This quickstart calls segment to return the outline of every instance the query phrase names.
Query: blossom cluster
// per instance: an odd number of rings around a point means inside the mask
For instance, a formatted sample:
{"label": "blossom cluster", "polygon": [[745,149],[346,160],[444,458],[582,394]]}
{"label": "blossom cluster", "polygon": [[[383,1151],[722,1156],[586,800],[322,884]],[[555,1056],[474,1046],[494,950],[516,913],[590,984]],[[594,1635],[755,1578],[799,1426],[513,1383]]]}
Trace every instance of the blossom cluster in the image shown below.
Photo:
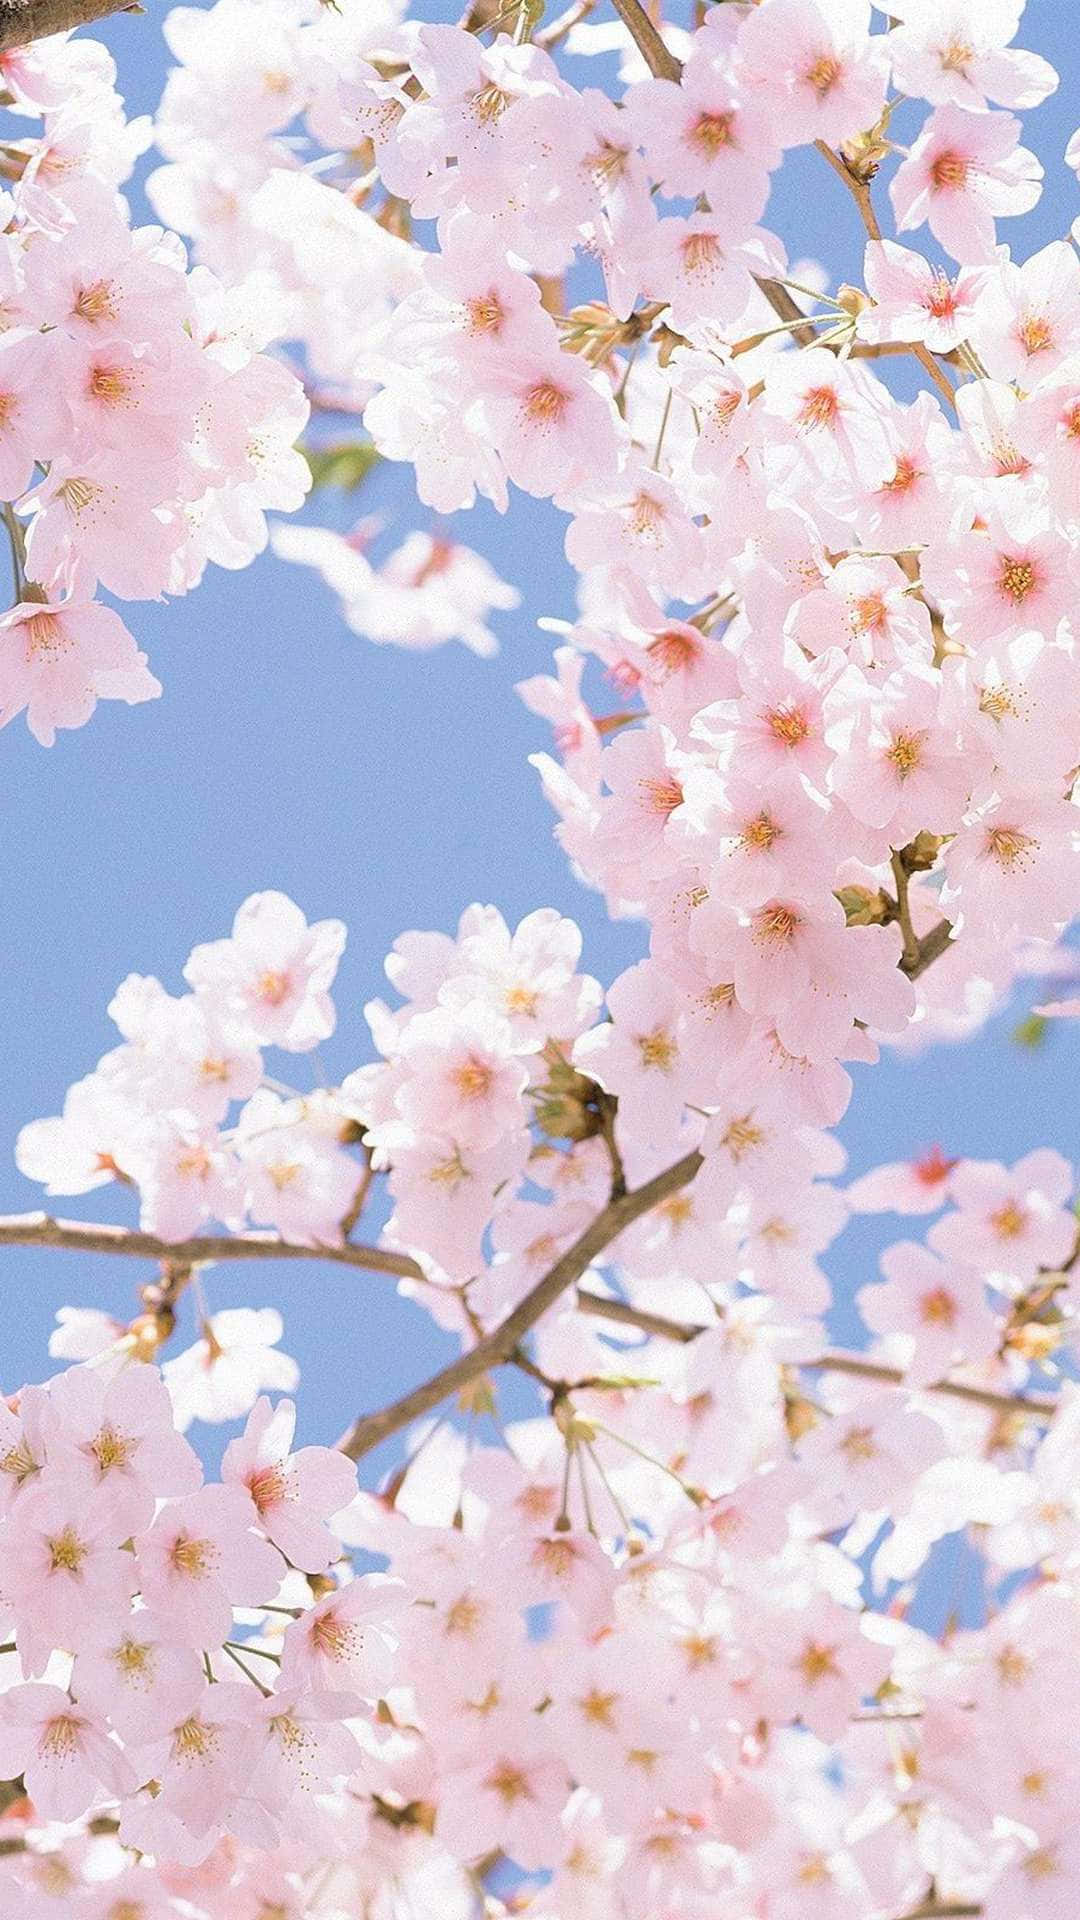
{"label": "blossom cluster", "polygon": [[245,286],[224,283],[204,267],[190,272],[183,242],[157,226],[134,227],[119,189],[152,136],[149,122],[125,120],[112,61],[104,47],[61,37],[2,59],[9,114],[41,119],[40,132],[4,143],[2,172],[11,185],[0,197],[0,496],[6,503],[15,574],[14,604],[0,622],[0,725],[25,710],[32,733],[48,746],[59,728],[83,725],[99,697],[143,702],[161,691],[118,612],[94,597],[99,588],[123,602],[183,593],[198,583],[208,562],[242,568],[267,544],[264,508],[295,509],[307,493],[308,467],[293,446],[309,411],[301,385],[282,363],[262,352],[274,331],[273,312]]}
{"label": "blossom cluster", "polygon": [[[25,706],[38,738],[86,719],[96,698],[158,691],[118,614],[98,600],[184,592],[210,561],[242,566],[269,540],[263,510],[299,506],[308,470],[294,444],[309,404],[355,416],[437,515],[523,492],[560,508],[579,600],[546,673],[518,688],[555,742],[536,762],[576,874],[649,930],[648,953],[605,987],[582,967],[582,932],[561,912],[468,907],[454,932],[403,933],[385,965],[397,1001],[366,1006],[373,1049],[331,1086],[292,1083],[337,1028],[333,990],[346,929],[266,890],[186,960],[183,992],[132,974],[110,1002],[120,1042],[17,1142],[17,1166],[53,1194],[130,1193],[138,1231],[29,1218],[27,1241],[116,1246],[161,1262],[132,1322],[67,1307],[51,1346],[67,1369],[0,1402],[0,1910],[115,1920],[503,1920],[888,1920],[976,1910],[988,1920],[1062,1920],[1076,1909],[1080,1466],[1075,1169],[1050,1148],[1005,1164],[935,1152],[850,1179],[834,1128],[877,1048],[972,1030],[1020,969],[1069,975],[1059,941],[1080,896],[1077,489],[1080,466],[1080,268],[1068,240],[1014,261],[995,224],[1037,201],[1042,172],[1015,119],[1057,84],[1039,56],[1014,47],[1019,0],[897,0],[879,32],[866,0],[735,0],[684,31],[622,4],[649,72],[620,27],[474,11],[461,27],[407,21],[398,1],[225,0],[171,12],[151,203],[176,232],[132,228],[120,192],[150,128],[125,121],[103,50],[64,38],[2,61],[14,112],[42,116],[41,136],[4,146],[0,453],[17,602],[0,627],[0,723]],[[228,1303],[228,1260],[304,1252],[387,1272],[462,1348],[456,1367],[327,1447],[293,1448],[296,1373],[277,1313]],[[482,653],[517,591],[437,526],[373,565],[366,522],[352,532],[278,527],[276,552],[319,568],[359,633],[420,649],[455,636]],[[866,223],[862,284],[837,286],[762,225],[784,152],[806,147]],[[829,1267],[849,1217],[883,1212],[912,1223],[850,1298]],[[527,1376],[544,1410],[485,1437],[504,1364]],[[409,1451],[376,1492],[357,1493],[352,1459],[411,1424]],[[211,1483],[184,1432],[247,1417]],[[573,58],[619,53],[619,97],[565,77],[561,42]],[[979,1598],[936,1632],[937,1571],[948,1556]],[[833,1310],[855,1306],[865,1345],[836,1349]],[[885,376],[901,357],[930,385],[901,399]],[[872,187],[883,170],[897,238],[881,233]],[[265,350],[276,338],[303,354],[304,382]],[[471,1417],[465,1432],[438,1415],[443,1387]],[[195,1342],[163,1351],[193,1301]]]}
{"label": "blossom cluster", "polygon": [[[299,1055],[335,1029],[330,990],[345,931],[268,892],[242,905],[231,938],[195,948],[179,1000],[156,981],[128,980],[112,1005],[125,1041],[70,1093],[63,1116],[24,1129],[19,1164],[62,1191],[113,1179],[139,1186],[143,1224],[160,1236],[167,1286],[129,1326],[67,1308],[53,1350],[83,1363],[17,1398],[0,1439],[5,1508],[0,1605],[10,1613],[17,1673],[0,1676],[0,1768],[22,1782],[20,1851],[5,1870],[14,1898],[61,1858],[64,1896],[114,1920],[130,1899],[219,1920],[255,1913],[467,1915],[493,1860],[536,1880],[527,1906],[540,1919],[650,1920],[657,1911],[742,1917],[751,1905],[793,1902],[827,1920],[893,1920],[935,1887],[997,1920],[1051,1920],[1075,1876],[1068,1731],[1077,1703],[1068,1646],[1078,1616],[1080,1395],[1030,1392],[1067,1372],[1076,1328],[1074,1170],[1050,1149],[1007,1166],[932,1154],[839,1184],[844,1154],[826,1131],[639,1095],[630,1076],[614,1097],[590,1072],[649,1060],[620,1037],[642,970],[614,984],[606,1020],[573,922],[542,909],[512,931],[494,908],[468,908],[455,934],[403,934],[386,965],[403,1005],[366,1008],[380,1058],[305,1101],[265,1086],[264,1049]],[[356,1495],[349,1459],[318,1447],[292,1454],[293,1407],[263,1394],[296,1384],[276,1314],[202,1304],[196,1344],[153,1368],[194,1262],[230,1249],[183,1235],[252,1218],[313,1249],[380,1258],[349,1239],[373,1180],[385,1174],[392,1205],[382,1250],[406,1252],[401,1286],[470,1346],[521,1304],[634,1176],[697,1140],[679,1185],[593,1248],[575,1293],[553,1293],[520,1360],[548,1395],[548,1413],[509,1428],[498,1448],[429,1426],[381,1495]],[[870,1351],[831,1351],[823,1322],[834,1295],[820,1261],[853,1211],[926,1220],[926,1237],[895,1242],[856,1299]],[[944,1542],[980,1566],[993,1613],[939,1642],[923,1623],[924,1574]],[[251,1412],[210,1487],[180,1429]]]}
{"label": "blossom cluster", "polygon": [[[236,1229],[248,1219],[312,1244],[337,1239],[363,1169],[342,1144],[341,1108],[316,1096],[291,1098],[266,1086],[262,1049],[272,1046],[294,1053],[312,1050],[333,1031],[335,1015],[329,992],[346,936],[342,922],[327,920],[309,927],[299,909],[282,894],[253,895],[238,911],[231,938],[194,948],[184,970],[192,991],[174,997],[154,978],[131,975],[120,986],[108,1009],[124,1039],[67,1095],[63,1114],[25,1127],[16,1148],[19,1168],[54,1192],[85,1192],[115,1179],[140,1187],[142,1227],[170,1241],[182,1240],[210,1219]],[[235,1101],[243,1102],[236,1124],[224,1130],[222,1124]]]}
{"label": "blossom cluster", "polygon": [[[555,677],[525,682],[524,697],[554,724],[559,757],[537,759],[572,861],[617,912],[644,912],[652,923],[652,961],[624,987],[648,1026],[596,1040],[600,1051],[661,1032],[644,1084],[659,1113],[699,1097],[683,1058],[724,1061],[832,1123],[848,1098],[843,1059],[872,1059],[879,1035],[901,1044],[972,1030],[1011,982],[1021,940],[1050,951],[1077,898],[1077,657],[1073,626],[1080,271],[1068,240],[1013,261],[994,224],[1035,204],[1042,174],[1010,109],[1036,107],[1057,83],[1044,59],[1011,46],[1022,10],[1009,1],[968,19],[911,1],[877,34],[867,5],[804,0],[715,8],[693,34],[670,28],[667,53],[682,77],[643,77],[628,60],[622,97],[570,83],[540,35],[417,24],[389,5],[354,18],[299,0],[275,8],[275,40],[251,0],[218,0],[212,36],[190,9],[169,16],[175,69],[156,126],[167,164],[150,178],[154,201],[218,270],[266,276],[331,403],[362,415],[379,452],[413,466],[421,498],[439,514],[470,506],[479,492],[505,510],[512,486],[560,506],[582,613],[563,630]],[[898,240],[883,236],[871,211],[862,287],[792,286],[781,239],[760,225],[784,152],[818,143],[864,206],[878,165],[898,152],[888,189]],[[382,572],[373,568],[352,538],[322,529],[281,528],[278,552],[319,565],[358,631],[422,646],[455,632],[486,648],[469,585],[440,592],[429,536],[414,536]],[[894,396],[882,354],[915,353],[934,379],[913,401]],[[908,148],[891,138],[899,97],[930,109]],[[914,993],[895,970],[922,975],[922,940],[959,936]],[[959,263],[952,271],[905,244],[922,225]],[[567,45],[578,58],[614,44],[601,28],[573,27]],[[617,689],[618,713],[593,713],[584,674]],[[436,245],[419,244],[412,223],[434,222]],[[609,1086],[627,1097],[632,1068]]]}
{"label": "blossom cluster", "polygon": [[[174,998],[157,979],[129,975],[109,1007],[125,1039],[68,1091],[62,1114],[27,1123],[16,1142],[17,1166],[53,1194],[80,1194],[112,1182],[138,1189],[140,1228],[173,1245],[210,1228],[270,1227],[294,1246],[341,1250],[366,1203],[372,1176],[385,1174],[392,1207],[381,1237],[417,1268],[404,1283],[444,1325],[471,1337],[513,1309],[604,1206],[614,1178],[638,1184],[694,1148],[701,1156],[680,1187],[618,1236],[620,1283],[636,1305],[692,1314],[698,1288],[733,1309],[752,1290],[760,1310],[817,1318],[833,1298],[820,1260],[854,1211],[949,1212],[930,1229],[928,1249],[903,1242],[885,1256],[889,1285],[859,1296],[865,1319],[914,1384],[933,1382],[957,1363],[1012,1357],[1037,1362],[1072,1337],[1072,1317],[1059,1309],[1040,1346],[1015,1308],[1029,1297],[1041,1271],[1067,1271],[1073,1250],[1072,1169],[1058,1153],[1041,1150],[1008,1169],[991,1162],[951,1162],[938,1155],[840,1187],[846,1154],[817,1111],[798,1106],[786,1081],[762,1094],[767,1058],[751,1039],[733,1069],[711,1045],[711,1023],[692,1024],[650,961],[629,969],[607,990],[580,969],[581,930],[550,908],[533,912],[512,931],[496,908],[471,906],[453,936],[431,931],[400,935],[385,968],[404,1005],[369,1002],[365,1015],[380,1058],[305,1096],[266,1075],[265,1050],[310,1051],[336,1028],[330,989],[346,933],[338,920],[311,924],[284,894],[254,894],[237,912],[232,937],[195,947],[183,971],[192,991]],[[181,1417],[232,1417],[246,1407],[212,1388],[214,1352],[197,1346],[175,1376]],[[236,1345],[266,1371],[257,1385],[292,1390],[291,1361],[274,1351],[281,1322],[258,1323],[244,1310],[216,1355]],[[60,1332],[54,1352],[83,1359],[110,1345],[115,1332],[105,1319]],[[552,1357],[557,1372],[588,1371],[596,1353],[570,1350]],[[729,1004],[725,1020],[750,1022]]]}
{"label": "blossom cluster", "polygon": [[[71,1369],[2,1411],[3,1613],[11,1620],[16,1671],[0,1670],[0,1771],[11,1775],[0,1889],[15,1915],[47,1892],[90,1920],[125,1920],[129,1911],[229,1920],[251,1916],[470,1915],[492,1860],[510,1862],[527,1881],[508,1906],[489,1890],[483,1912],[643,1920],[659,1911],[739,1917],[765,1901],[834,1920],[882,1920],[915,1907],[928,1886],[997,1920],[1055,1920],[1074,1882],[1076,1564],[1080,1558],[1080,1395],[1065,1387],[1049,1432],[979,1405],[850,1377],[818,1356],[811,1388],[792,1339],[734,1306],[687,1346],[654,1336],[591,1350],[601,1372],[562,1393],[555,1418],[517,1423],[500,1447],[470,1447],[462,1434],[428,1433],[384,1497],[353,1496],[349,1462],[319,1447],[292,1453],[293,1407],[260,1398],[212,1486],[172,1423],[158,1371],[133,1358]],[[920,1571],[935,1543],[975,1522],[998,1606],[989,1622],[936,1639],[910,1614]],[[898,1167],[873,1176],[859,1203],[921,1198],[934,1184]],[[955,1169],[960,1204],[989,1203],[997,1170]],[[1049,1202],[1034,1237],[1046,1254],[1065,1244]],[[342,1546],[380,1557],[388,1572],[354,1576]],[[1022,1193],[1063,1169],[1016,1169]]]}
{"label": "blossom cluster", "polygon": [[499,645],[487,622],[491,611],[511,611],[520,604],[520,593],[501,579],[480,555],[441,534],[415,531],[378,566],[373,565],[366,551],[383,523],[367,518],[345,536],[319,526],[277,525],[270,540],[274,552],[281,558],[314,567],[339,599],[343,620],[355,632],[379,644],[390,644],[423,651],[455,638],[478,655],[491,657]]}
{"label": "blossom cluster", "polygon": [[[292,1452],[295,1411],[290,1401],[257,1400],[243,1434],[226,1447],[220,1483],[205,1484],[199,1458],[174,1425],[169,1394],[157,1369],[131,1358],[120,1370],[78,1366],[0,1406],[0,1532],[3,1554],[0,1606],[11,1637],[0,1705],[0,1776],[22,1782],[38,1820],[69,1823],[103,1805],[116,1809],[120,1845],[182,1861],[203,1859],[226,1831],[249,1833],[271,1848],[283,1826],[303,1819],[304,1796],[355,1765],[356,1747],[344,1721],[377,1683],[379,1632],[372,1632],[373,1665],[361,1653],[358,1624],[370,1610],[371,1596],[323,1579],[341,1547],[325,1524],[355,1496],[355,1470],[341,1454],[318,1446]],[[234,1624],[286,1590],[294,1602],[302,1586],[308,1602],[287,1609],[294,1616],[271,1669],[275,1683],[251,1682]],[[335,1594],[330,1605],[310,1606],[320,1581]]]}

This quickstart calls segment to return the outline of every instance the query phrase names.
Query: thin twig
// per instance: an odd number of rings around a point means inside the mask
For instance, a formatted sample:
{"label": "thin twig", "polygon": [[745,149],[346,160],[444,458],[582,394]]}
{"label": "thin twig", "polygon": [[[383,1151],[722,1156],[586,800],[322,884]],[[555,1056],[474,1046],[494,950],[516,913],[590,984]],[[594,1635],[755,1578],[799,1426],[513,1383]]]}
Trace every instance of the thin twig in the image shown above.
{"label": "thin twig", "polygon": [[948,949],[952,939],[952,923],[943,917],[918,941],[918,953],[913,963],[909,964],[905,955],[901,960],[900,968],[911,979],[917,978]]}
{"label": "thin twig", "polygon": [[[841,156],[819,139],[814,145],[848,188],[854,199],[868,236],[872,241],[881,242],[881,230],[872,201],[869,184],[852,172]],[[924,368],[952,409],[956,409],[955,390],[933,355],[923,342],[909,344],[909,350]]]}
{"label": "thin twig", "polygon": [[[705,1325],[677,1321],[598,1295],[579,1287],[575,1296],[579,1309],[594,1316],[638,1328],[649,1335],[688,1344],[709,1329]],[[1043,1419],[1053,1418],[1059,1403],[1053,1396],[1012,1395],[944,1379],[916,1390],[932,1392],[989,1408],[997,1413],[1016,1412]],[[859,1355],[829,1350],[814,1358],[799,1362],[800,1367],[810,1370],[832,1371],[894,1385],[906,1384],[902,1370],[865,1359]]]}
{"label": "thin twig", "polygon": [[891,866],[896,886],[897,917],[903,940],[903,969],[911,977],[914,968],[918,967],[921,955],[920,942],[912,921],[909,896],[909,878],[901,853],[894,849],[890,853]]}
{"label": "thin twig", "polygon": [[15,603],[22,603],[25,598],[26,575],[25,570],[26,551],[24,530],[9,501],[2,504],[2,516],[8,535],[11,557]]}
{"label": "thin twig", "polygon": [[814,146],[849,188],[854,198],[869,237],[876,242],[883,237],[871,199],[869,186],[851,171],[841,156],[822,140],[816,140]]}
{"label": "thin twig", "polygon": [[575,0],[575,4],[570,6],[551,23],[533,36],[534,44],[548,51],[562,43],[577,24],[588,18],[598,0]]}
{"label": "thin twig", "polygon": [[270,1233],[247,1232],[242,1234],[197,1236],[175,1243],[144,1231],[106,1224],[55,1219],[39,1211],[20,1215],[0,1216],[0,1245],[43,1246],[169,1261],[178,1266],[242,1259],[320,1259],[424,1281],[424,1269],[411,1257],[378,1247],[352,1243],[303,1245],[287,1242]]}
{"label": "thin twig", "polygon": [[627,1188],[625,1169],[615,1130],[618,1106],[617,1099],[598,1086],[595,1097],[595,1102],[600,1120],[600,1130],[608,1156],[611,1173],[610,1197],[615,1200],[626,1194]]}
{"label": "thin twig", "polygon": [[374,1176],[373,1160],[370,1148],[365,1146],[363,1150],[364,1160],[363,1170],[351,1203],[340,1223],[343,1238],[347,1240],[357,1223],[363,1211]]}

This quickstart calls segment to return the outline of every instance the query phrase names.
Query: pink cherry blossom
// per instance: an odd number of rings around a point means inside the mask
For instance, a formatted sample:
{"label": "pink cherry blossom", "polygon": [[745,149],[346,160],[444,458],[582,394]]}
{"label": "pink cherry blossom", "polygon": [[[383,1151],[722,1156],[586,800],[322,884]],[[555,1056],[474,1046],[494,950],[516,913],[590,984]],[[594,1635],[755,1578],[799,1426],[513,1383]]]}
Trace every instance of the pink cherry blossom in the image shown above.
{"label": "pink cherry blossom", "polygon": [[193,1450],[174,1429],[170,1398],[156,1369],[135,1363],[111,1379],[88,1367],[73,1367],[57,1378],[50,1393],[46,1431],[50,1456],[55,1448],[65,1463],[65,1473],[91,1490],[102,1489],[128,1533],[146,1526],[153,1517],[156,1498],[193,1492],[201,1485],[201,1466]]}
{"label": "pink cherry blossom", "polygon": [[1020,123],[1010,114],[995,112],[971,113],[958,106],[944,105],[934,110],[889,187],[899,232],[911,231],[926,222],[941,245],[963,265],[980,265],[992,259],[996,218],[1026,212],[1037,202],[1041,191],[1042,169],[1034,155],[1019,145]]}
{"label": "pink cherry blossom", "polygon": [[895,1341],[907,1383],[915,1387],[939,1380],[959,1363],[982,1360],[996,1349],[998,1338],[996,1323],[985,1304],[982,1280],[975,1264],[957,1265],[943,1261],[914,1242],[900,1242],[885,1250],[881,1262],[885,1283],[862,1288],[856,1296],[860,1312],[873,1333]]}
{"label": "pink cherry blossom", "polygon": [[190,985],[258,1043],[279,1045],[290,1051],[307,1051],[334,1032],[335,1015],[329,992],[345,941],[345,929],[339,921],[326,920],[309,926],[299,908],[280,892],[253,894],[237,912],[231,939],[195,947],[184,970]]}
{"label": "pink cherry blossom", "polygon": [[483,403],[489,430],[510,478],[526,492],[542,496],[566,491],[588,479],[594,482],[615,470],[618,447],[618,422],[610,396],[577,360],[558,353],[542,352],[501,361]]}
{"label": "pink cherry blossom", "polygon": [[222,1479],[226,1485],[245,1489],[251,1500],[250,1524],[262,1530],[292,1564],[314,1574],[325,1570],[337,1547],[325,1524],[349,1501],[355,1490],[355,1475],[351,1464],[340,1455],[322,1447],[307,1447],[294,1454],[290,1452],[295,1424],[295,1406],[285,1399],[275,1407],[262,1395],[249,1415],[243,1436],[229,1443],[222,1461]]}
{"label": "pink cherry blossom", "polygon": [[1048,62],[1030,52],[1008,46],[1018,28],[1022,7],[1016,0],[993,0],[974,20],[964,5],[955,0],[943,6],[924,0],[903,0],[899,8],[900,25],[889,36],[894,78],[899,90],[939,105],[948,102],[971,109],[985,108],[989,99],[1009,107],[1025,108],[1037,105],[1057,86],[1057,75]]}
{"label": "pink cherry blossom", "polygon": [[100,1796],[102,1787],[111,1797],[131,1789],[135,1782],[134,1772],[117,1744],[110,1740],[105,1722],[69,1698],[68,1694],[57,1686],[32,1684],[9,1689],[0,1706],[0,1772],[10,1779],[22,1773],[40,1815],[48,1820],[72,1820],[87,1810]]}
{"label": "pink cherry blossom", "polygon": [[370,1575],[326,1596],[287,1629],[282,1656],[282,1681],[300,1683],[318,1691],[358,1693],[367,1698],[374,1697],[390,1679],[394,1669],[393,1652],[396,1645],[395,1625],[406,1602],[406,1588],[379,1575]]}
{"label": "pink cherry blossom", "polygon": [[121,1550],[128,1532],[123,1515],[104,1486],[92,1491],[72,1485],[60,1471],[32,1487],[4,1521],[4,1568],[0,1588],[15,1620],[15,1640],[26,1672],[33,1678],[44,1671],[53,1648],[76,1649],[80,1644],[99,1642],[109,1632],[111,1616],[125,1610],[136,1583],[130,1554]]}
{"label": "pink cherry blossom", "polygon": [[0,618],[0,726],[26,710],[29,728],[42,745],[53,745],[57,727],[81,727],[90,716],[99,698],[121,699],[131,704],[158,697],[162,686],[147,669],[146,658],[117,614],[94,601],[71,598],[50,602],[20,601]]}
{"label": "pink cherry blossom", "polygon": [[949,1177],[949,1196],[958,1208],[935,1223],[928,1232],[929,1243],[947,1258],[964,1261],[987,1272],[1008,1275],[1019,1284],[1032,1283],[1039,1268],[1058,1268],[1070,1257],[1076,1238],[1076,1218],[1067,1205],[1073,1193],[1073,1170],[1060,1155],[1050,1150],[1039,1150],[1023,1158],[1010,1170],[995,1162],[960,1161]]}
{"label": "pink cherry blossom", "polygon": [[163,1377],[171,1395],[176,1423],[183,1432],[193,1419],[222,1421],[246,1416],[262,1389],[292,1392],[300,1375],[295,1360],[275,1350],[283,1332],[283,1322],[275,1309],[232,1308],[218,1312],[204,1322],[197,1343],[164,1362]]}
{"label": "pink cherry blossom", "polygon": [[866,284],[874,304],[858,314],[858,335],[869,342],[896,339],[923,341],[934,352],[950,352],[971,333],[986,277],[980,268],[964,268],[951,276],[927,262],[923,256],[886,239],[868,243],[864,265]]}
{"label": "pink cherry blossom", "polygon": [[940,1147],[934,1146],[913,1160],[884,1164],[853,1181],[844,1191],[848,1205],[856,1212],[890,1211],[905,1215],[938,1212],[948,1198],[947,1180],[957,1161],[945,1157]]}
{"label": "pink cherry blossom", "polygon": [[173,1642],[202,1648],[218,1647],[229,1635],[234,1604],[254,1605],[275,1593],[283,1570],[281,1559],[271,1546],[251,1532],[252,1503],[239,1486],[210,1486],[164,1506],[151,1526],[135,1540],[135,1557],[141,1590],[148,1605],[154,1608]]}
{"label": "pink cherry blossom", "polygon": [[750,19],[740,38],[740,52],[754,83],[768,97],[785,147],[815,140],[842,141],[875,124],[884,103],[886,73],[880,44],[869,35],[869,8],[860,0],[844,0],[843,4],[818,4],[818,0],[772,0]]}

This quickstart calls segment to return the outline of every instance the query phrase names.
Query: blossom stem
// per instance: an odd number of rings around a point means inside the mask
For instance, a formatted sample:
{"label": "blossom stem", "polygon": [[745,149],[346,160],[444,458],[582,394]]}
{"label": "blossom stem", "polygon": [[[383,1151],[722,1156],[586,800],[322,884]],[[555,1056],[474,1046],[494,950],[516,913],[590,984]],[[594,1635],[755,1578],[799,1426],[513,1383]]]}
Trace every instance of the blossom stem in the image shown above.
{"label": "blossom stem", "polygon": [[[592,1510],[585,1463],[585,1450],[579,1446],[576,1450],[578,1475],[587,1530],[594,1538],[599,1538]],[[592,1450],[589,1448],[589,1458],[596,1464]]]}
{"label": "blossom stem", "polygon": [[780,321],[774,326],[746,337],[735,343],[730,350],[730,357],[735,358],[752,350],[772,337],[804,327],[808,328],[827,323],[834,326],[837,316],[832,310],[825,313]]}
{"label": "blossom stem", "polygon": [[226,1642],[223,1645],[223,1650],[264,1698],[271,1697],[272,1689],[265,1687],[236,1652],[232,1643]]}
{"label": "blossom stem", "polygon": [[792,338],[801,346],[817,344],[818,339],[812,319],[805,314],[792,297],[785,283],[768,277],[754,275],[755,283],[778,318],[792,324]]}
{"label": "blossom stem", "polygon": [[281,1662],[281,1656],[271,1651],[262,1649],[248,1643],[238,1643],[227,1641],[223,1643],[227,1650],[240,1652],[259,1657],[280,1666]]}
{"label": "blossom stem", "polygon": [[590,1419],[590,1425],[601,1435],[624,1448],[672,1480],[695,1505],[701,1504],[701,1496],[696,1488],[691,1487],[687,1481],[657,1456],[650,1453],[606,1424]]}
{"label": "blossom stem", "polygon": [[[587,1442],[584,1449],[593,1466],[615,1512],[625,1538],[629,1539],[634,1532],[630,1519],[612,1485],[594,1446]],[[586,1478],[583,1463],[581,1467],[582,1489],[584,1496],[586,1488]]]}

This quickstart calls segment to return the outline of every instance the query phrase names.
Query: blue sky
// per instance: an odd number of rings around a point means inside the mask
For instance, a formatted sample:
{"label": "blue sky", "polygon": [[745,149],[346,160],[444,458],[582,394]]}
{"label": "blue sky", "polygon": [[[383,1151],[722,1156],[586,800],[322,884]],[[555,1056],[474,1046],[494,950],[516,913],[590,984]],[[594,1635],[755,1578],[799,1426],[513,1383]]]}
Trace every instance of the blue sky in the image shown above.
{"label": "blue sky", "polygon": [[[562,556],[562,519],[547,505],[516,496],[505,519],[483,507],[451,524],[523,592],[520,611],[496,618],[503,651],[493,663],[449,647],[423,657],[373,646],[352,636],[337,617],[332,597],[310,572],[266,556],[240,575],[211,571],[199,591],[171,605],[135,604],[125,614],[166,688],[162,700],[137,708],[103,704],[89,725],[41,750],[18,721],[0,735],[4,800],[0,843],[5,959],[0,975],[0,1211],[40,1206],[40,1190],[17,1175],[10,1152],[24,1120],[58,1110],[65,1090],[116,1039],[104,1007],[128,971],[157,972],[174,992],[191,945],[226,933],[238,902],[258,888],[282,887],[314,918],[336,914],[351,931],[338,983],[339,1033],[323,1054],[335,1077],[368,1057],[362,1003],[385,988],[381,960],[401,929],[452,926],[468,901],[494,901],[512,922],[537,905],[554,904],[584,926],[587,968],[606,980],[642,953],[643,928],[608,922],[598,898],[577,885],[552,837],[552,819],[526,755],[548,744],[543,726],[516,699],[513,681],[548,668],[553,641],[534,626],[540,614],[573,615],[572,578]],[[1019,1003],[971,1044],[863,1071],[842,1133],[855,1171],[940,1140],[949,1151],[1012,1159],[1040,1142],[1077,1152],[1074,1091],[1080,1048],[1072,1028],[1058,1028],[1035,1054],[1011,1044]],[[294,1267],[218,1267],[205,1279],[211,1306],[278,1304],[286,1321],[285,1347],[301,1361],[303,1436],[333,1439],[354,1413],[390,1399],[446,1358],[449,1343],[383,1279],[306,1261]],[[0,1335],[0,1387],[47,1372],[46,1342],[56,1308],[65,1300],[130,1313],[141,1265],[12,1248],[3,1255],[9,1305]],[[1027,119],[1025,137],[1047,166],[1045,195],[1033,215],[999,228],[1020,258],[1066,233],[1078,207],[1075,182],[1060,158],[1076,120],[1073,9],[1056,0],[1031,0],[1019,40],[1050,58],[1064,76],[1061,92]],[[779,177],[767,218],[793,255],[820,257],[838,280],[858,275],[862,232],[839,183],[812,154],[796,156]],[[166,65],[157,0],[143,17],[122,17],[105,28],[131,112],[152,109]],[[407,469],[383,467],[352,501],[321,494],[306,516],[345,526],[362,511],[390,515],[395,533],[428,523]],[[829,1258],[845,1292],[869,1277],[882,1232],[870,1222],[851,1228]],[[54,1204],[59,1213],[132,1221],[130,1198],[105,1192]],[[448,19],[458,9],[432,5],[416,11]],[[506,1406],[526,1404],[515,1385]]]}

